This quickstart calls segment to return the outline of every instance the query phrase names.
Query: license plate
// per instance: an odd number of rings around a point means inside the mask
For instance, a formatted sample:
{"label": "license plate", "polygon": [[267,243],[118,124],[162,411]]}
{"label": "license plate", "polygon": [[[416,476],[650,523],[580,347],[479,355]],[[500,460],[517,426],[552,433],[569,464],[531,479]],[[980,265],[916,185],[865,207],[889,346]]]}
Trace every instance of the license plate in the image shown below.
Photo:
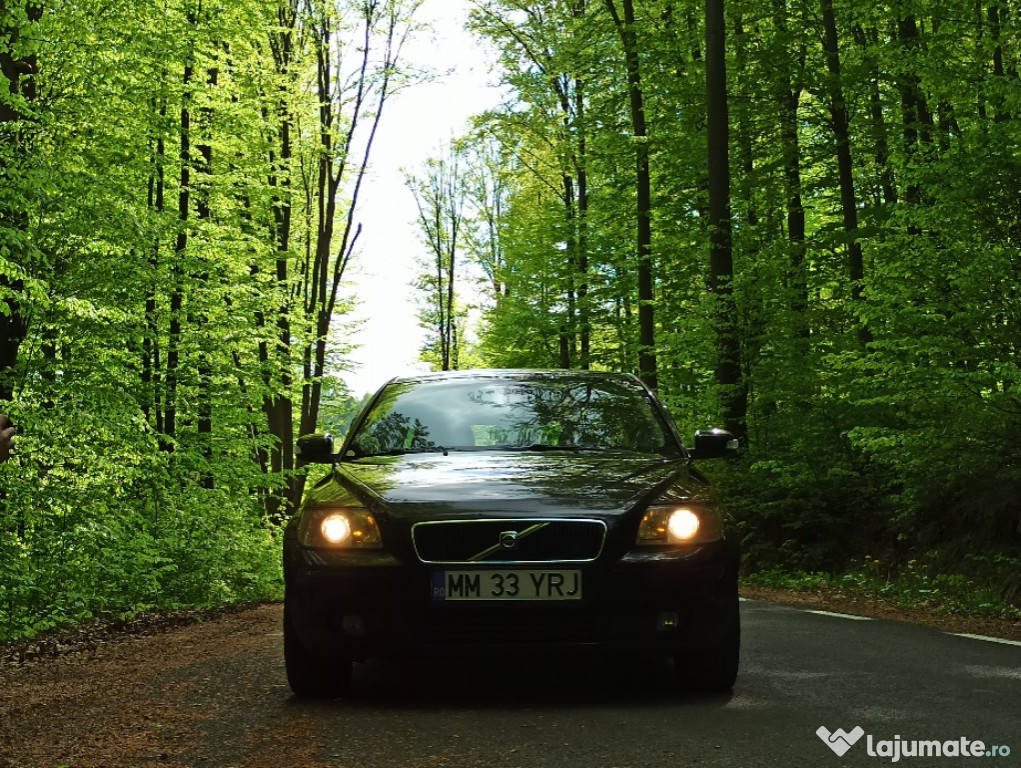
{"label": "license plate", "polygon": [[434,601],[449,601],[580,600],[582,596],[582,574],[580,570],[545,570],[522,569],[518,570],[471,570],[437,571],[433,572],[432,595]]}

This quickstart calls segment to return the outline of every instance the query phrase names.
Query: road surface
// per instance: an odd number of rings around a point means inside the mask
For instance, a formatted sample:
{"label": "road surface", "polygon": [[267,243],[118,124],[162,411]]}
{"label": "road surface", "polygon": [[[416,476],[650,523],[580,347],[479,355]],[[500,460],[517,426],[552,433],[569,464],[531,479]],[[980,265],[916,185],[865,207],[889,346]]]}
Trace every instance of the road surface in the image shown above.
{"label": "road surface", "polygon": [[291,697],[282,666],[281,606],[266,605],[156,635],[102,643],[94,650],[0,669],[0,765],[27,768],[205,767],[226,768],[490,767],[539,766],[562,768],[701,766],[742,768],[971,765],[1010,768],[1021,765],[1021,643],[963,636],[912,624],[815,612],[762,601],[742,602],[743,641],[742,669],[732,695],[677,694],[670,688],[664,664],[615,665],[530,663],[434,663],[413,670],[384,661],[357,666],[352,695],[332,702],[307,702]]}

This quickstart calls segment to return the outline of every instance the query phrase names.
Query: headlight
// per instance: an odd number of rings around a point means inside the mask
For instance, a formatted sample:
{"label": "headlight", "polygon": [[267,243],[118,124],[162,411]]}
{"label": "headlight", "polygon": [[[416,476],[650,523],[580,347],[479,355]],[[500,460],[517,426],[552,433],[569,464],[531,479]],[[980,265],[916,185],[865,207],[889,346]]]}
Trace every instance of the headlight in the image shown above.
{"label": "headlight", "polygon": [[636,543],[640,545],[671,544],[702,544],[719,540],[722,536],[722,523],[719,513],[714,509],[691,505],[687,506],[657,507],[648,510],[642,520],[639,529]]}
{"label": "headlight", "polygon": [[382,546],[379,529],[371,513],[364,509],[354,508],[309,508],[304,511],[299,525],[298,538],[300,544],[308,547],[377,549]]}

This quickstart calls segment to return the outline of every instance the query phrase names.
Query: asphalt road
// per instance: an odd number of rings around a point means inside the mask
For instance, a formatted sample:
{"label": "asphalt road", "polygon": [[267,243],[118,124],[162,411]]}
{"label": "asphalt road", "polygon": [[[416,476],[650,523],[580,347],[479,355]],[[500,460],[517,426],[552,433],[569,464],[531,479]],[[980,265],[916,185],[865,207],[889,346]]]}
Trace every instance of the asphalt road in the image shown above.
{"label": "asphalt road", "polygon": [[[742,603],[744,641],[741,673],[731,696],[676,694],[668,685],[665,666],[657,664],[594,666],[590,663],[434,663],[412,671],[391,662],[358,666],[352,695],[328,703],[300,701],[291,696],[284,677],[278,606],[263,607],[245,627],[228,635],[213,623],[190,634],[177,631],[131,644],[131,651],[108,649],[98,660],[69,663],[63,684],[117,700],[104,708],[90,703],[92,724],[86,727],[68,694],[47,704],[31,679],[44,671],[21,670],[10,680],[25,707],[9,706],[8,733],[58,745],[34,762],[24,744],[11,746],[18,768],[117,766],[213,766],[217,768],[436,767],[546,766],[553,768],[677,766],[839,768],[849,766],[1021,765],[1021,644],[964,637],[904,623],[828,615],[756,601]],[[839,747],[839,728],[856,742],[839,757],[816,732],[823,726]],[[68,742],[66,718],[76,719],[93,736]],[[116,752],[117,738],[134,751]],[[956,756],[932,757],[937,747]]]}
{"label": "asphalt road", "polygon": [[[275,643],[269,643],[255,662],[277,682],[263,708],[233,713],[231,729],[236,733],[259,732],[266,738],[295,729],[316,745],[318,764],[333,766],[547,766],[555,768],[606,766],[804,766],[834,768],[899,762],[919,766],[970,763],[973,749],[991,766],[1021,766],[1021,646],[957,636],[902,623],[819,614],[762,602],[743,602],[743,669],[731,696],[678,695],[668,687],[664,666],[639,664],[609,668],[584,664],[448,663],[427,665],[414,677],[396,664],[378,663],[359,667],[351,697],[327,703],[297,702],[285,689]],[[865,733],[840,757],[816,734],[820,727],[854,734],[859,726]],[[196,764],[232,765],[237,747],[226,741],[218,751],[205,744]],[[939,741],[939,752],[960,753],[964,737],[967,756],[934,758],[935,745],[910,743]],[[904,752],[919,752],[927,757],[905,757]]]}

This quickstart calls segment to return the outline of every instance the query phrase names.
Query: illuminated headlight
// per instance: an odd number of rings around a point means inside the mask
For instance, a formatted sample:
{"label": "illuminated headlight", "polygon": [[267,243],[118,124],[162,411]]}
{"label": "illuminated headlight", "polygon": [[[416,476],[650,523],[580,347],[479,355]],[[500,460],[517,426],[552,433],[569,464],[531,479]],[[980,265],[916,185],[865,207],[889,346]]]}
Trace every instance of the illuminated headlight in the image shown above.
{"label": "illuminated headlight", "polygon": [[659,507],[648,509],[640,525],[636,544],[644,545],[665,544],[701,544],[719,540],[722,536],[722,522],[718,513],[715,509],[693,506],[677,506],[673,507]]}
{"label": "illuminated headlight", "polygon": [[329,515],[323,519],[320,525],[320,531],[323,537],[329,544],[336,545],[342,545],[348,543],[352,538],[352,530],[350,522],[346,515],[338,513],[334,513]]}
{"label": "illuminated headlight", "polygon": [[299,528],[298,538],[301,545],[308,547],[349,548],[373,549],[382,547],[379,529],[371,513],[364,509],[352,508],[310,508],[303,513]]}

